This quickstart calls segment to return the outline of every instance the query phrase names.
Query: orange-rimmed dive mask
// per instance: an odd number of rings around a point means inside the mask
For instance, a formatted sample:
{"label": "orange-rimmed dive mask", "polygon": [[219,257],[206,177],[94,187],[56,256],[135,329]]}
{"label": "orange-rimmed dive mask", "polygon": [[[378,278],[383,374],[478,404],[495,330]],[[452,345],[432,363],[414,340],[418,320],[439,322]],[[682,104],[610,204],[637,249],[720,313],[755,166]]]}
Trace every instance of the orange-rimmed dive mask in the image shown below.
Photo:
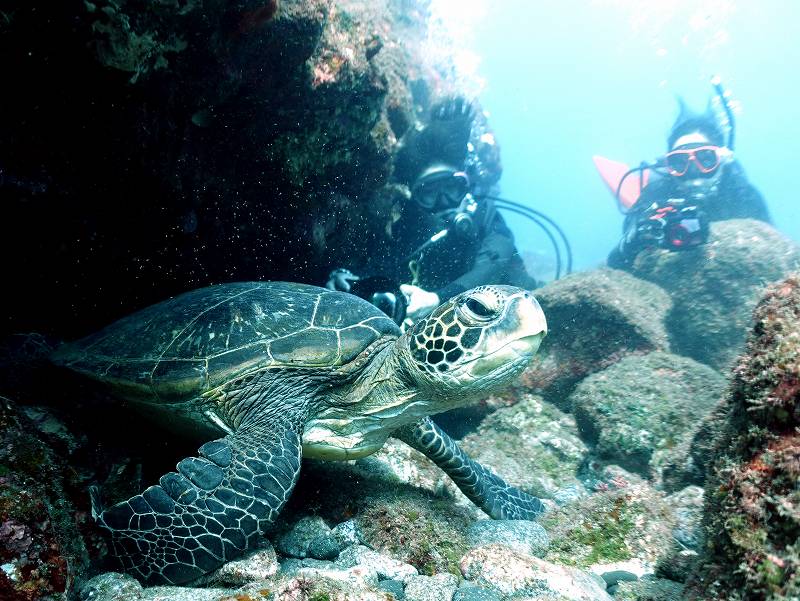
{"label": "orange-rimmed dive mask", "polygon": [[688,175],[692,177],[710,177],[720,166],[724,153],[724,148],[715,145],[705,144],[686,144],[667,153],[665,159],[669,175],[676,177],[683,177]]}

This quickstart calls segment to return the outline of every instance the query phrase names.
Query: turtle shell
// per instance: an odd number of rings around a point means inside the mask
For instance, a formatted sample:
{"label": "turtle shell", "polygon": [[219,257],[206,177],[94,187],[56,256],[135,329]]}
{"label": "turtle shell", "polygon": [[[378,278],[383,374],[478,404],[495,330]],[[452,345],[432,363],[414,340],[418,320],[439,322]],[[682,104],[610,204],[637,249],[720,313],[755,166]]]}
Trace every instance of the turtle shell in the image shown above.
{"label": "turtle shell", "polygon": [[259,369],[274,367],[331,368],[348,363],[372,343],[383,336],[398,336],[400,332],[396,324],[373,305],[354,295],[303,284],[279,282],[248,282],[223,284],[195,290],[151,306],[113,323],[97,333],[59,348],[53,357],[54,362],[110,385],[119,396],[128,400],[161,403],[185,402],[240,376]]}

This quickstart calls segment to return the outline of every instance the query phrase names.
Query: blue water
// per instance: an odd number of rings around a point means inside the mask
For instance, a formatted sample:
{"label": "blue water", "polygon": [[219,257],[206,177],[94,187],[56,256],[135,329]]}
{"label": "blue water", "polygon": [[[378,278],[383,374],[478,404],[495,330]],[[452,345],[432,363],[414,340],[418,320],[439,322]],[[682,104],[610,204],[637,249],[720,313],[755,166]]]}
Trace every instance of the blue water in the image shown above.
{"label": "blue water", "polygon": [[[800,2],[789,0],[677,0],[644,2],[635,0],[581,0],[555,1],[503,0],[490,9],[478,27],[472,46],[481,59],[479,71],[488,83],[480,97],[501,144],[505,171],[501,184],[503,194],[547,213],[560,223],[571,240],[578,270],[598,265],[619,238],[622,219],[612,197],[596,173],[591,158],[594,153],[632,164],[664,153],[666,135],[677,113],[676,95],[681,95],[697,110],[703,109],[712,92],[709,77],[718,73],[742,109],[737,115],[736,152],[750,179],[765,197],[778,229],[800,241],[800,200],[794,181],[800,149],[800,46],[797,35],[800,24]],[[528,223],[509,217],[521,251],[547,250],[549,242]]]}

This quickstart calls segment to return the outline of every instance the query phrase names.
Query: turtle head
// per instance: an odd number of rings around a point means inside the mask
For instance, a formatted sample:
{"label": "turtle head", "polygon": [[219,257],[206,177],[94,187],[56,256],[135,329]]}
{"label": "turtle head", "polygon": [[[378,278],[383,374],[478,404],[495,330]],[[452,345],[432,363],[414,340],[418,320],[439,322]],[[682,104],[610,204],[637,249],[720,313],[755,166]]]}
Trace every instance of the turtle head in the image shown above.
{"label": "turtle head", "polygon": [[442,410],[461,405],[501,388],[514,380],[531,361],[547,331],[546,319],[540,306],[531,293],[516,287],[489,285],[475,288],[450,299],[404,334],[402,339],[408,351],[405,360],[419,389],[425,394],[443,402]]}

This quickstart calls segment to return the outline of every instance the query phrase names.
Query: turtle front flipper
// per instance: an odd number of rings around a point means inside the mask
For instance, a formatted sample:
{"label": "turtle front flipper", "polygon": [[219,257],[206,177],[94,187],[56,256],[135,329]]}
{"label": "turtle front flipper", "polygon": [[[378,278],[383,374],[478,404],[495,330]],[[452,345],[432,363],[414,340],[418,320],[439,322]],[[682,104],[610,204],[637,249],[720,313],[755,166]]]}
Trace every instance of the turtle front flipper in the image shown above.
{"label": "turtle front flipper", "polygon": [[301,421],[274,415],[266,419],[245,421],[235,433],[202,445],[199,450],[200,457],[189,457],[177,464],[177,471],[161,476],[159,485],[151,486],[142,493],[107,509],[97,516],[98,525],[110,532],[113,547],[125,570],[149,584],[178,584],[190,582],[235,558],[254,546],[259,535],[274,520],[289,497],[299,475],[301,452]]}
{"label": "turtle front flipper", "polygon": [[499,477],[466,455],[453,439],[442,430],[429,418],[424,418],[418,422],[399,429],[392,435],[427,456],[451,478],[468,498],[493,519],[532,519],[544,512],[546,508],[539,499],[508,484]]}

